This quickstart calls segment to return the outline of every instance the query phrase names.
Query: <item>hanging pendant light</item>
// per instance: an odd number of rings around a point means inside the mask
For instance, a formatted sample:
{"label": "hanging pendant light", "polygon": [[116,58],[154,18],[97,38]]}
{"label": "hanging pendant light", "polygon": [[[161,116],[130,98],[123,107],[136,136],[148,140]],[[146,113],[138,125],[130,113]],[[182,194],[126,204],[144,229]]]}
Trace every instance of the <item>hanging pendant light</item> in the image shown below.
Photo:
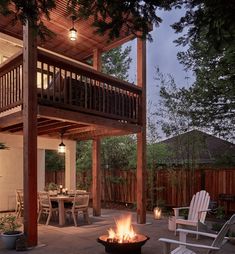
{"label": "hanging pendant light", "polygon": [[73,24],[72,28],[69,30],[69,37],[71,41],[75,41],[77,38],[77,31],[74,27],[74,22],[76,18],[77,17],[73,16],[71,17],[72,21],[72,26]]}
{"label": "hanging pendant light", "polygon": [[58,147],[58,153],[62,153],[62,154],[66,152],[66,147],[64,143],[63,142],[63,137],[64,131],[61,131],[61,142]]}

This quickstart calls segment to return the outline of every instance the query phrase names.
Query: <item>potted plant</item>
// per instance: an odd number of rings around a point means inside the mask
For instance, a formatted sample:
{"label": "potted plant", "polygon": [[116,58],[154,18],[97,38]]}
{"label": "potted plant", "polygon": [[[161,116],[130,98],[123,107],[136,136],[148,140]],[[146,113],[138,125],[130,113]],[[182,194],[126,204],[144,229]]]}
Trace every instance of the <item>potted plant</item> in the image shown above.
{"label": "potted plant", "polygon": [[20,222],[19,224],[16,217],[16,216],[12,214],[7,214],[1,217],[0,218],[0,224],[1,238],[4,243],[6,248],[9,249],[15,249],[16,245],[16,241],[22,234],[23,236],[23,232],[18,230],[21,226]]}
{"label": "potted plant", "polygon": [[230,243],[234,245],[235,245],[235,231],[230,231],[229,234],[229,238],[228,238]]}

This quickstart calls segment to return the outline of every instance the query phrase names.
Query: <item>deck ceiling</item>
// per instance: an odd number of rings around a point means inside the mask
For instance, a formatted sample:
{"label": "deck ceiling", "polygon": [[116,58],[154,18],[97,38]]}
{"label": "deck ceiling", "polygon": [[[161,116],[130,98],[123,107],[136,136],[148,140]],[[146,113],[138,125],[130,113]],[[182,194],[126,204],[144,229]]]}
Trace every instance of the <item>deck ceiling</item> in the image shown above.
{"label": "deck ceiling", "polygon": [[[80,141],[78,140],[87,140],[92,139],[98,137],[103,137],[121,135],[127,135],[133,133],[133,131],[124,129],[120,129],[106,126],[98,124],[92,124],[70,120],[56,119],[52,117],[48,117],[38,116],[37,123],[37,135],[43,137],[60,139],[62,131],[64,139]],[[0,121],[0,132],[3,133],[10,134],[23,135],[23,122],[22,113],[20,111],[4,117],[4,121]]]}
{"label": "deck ceiling", "polygon": [[[73,42],[68,38],[68,32],[72,25],[71,17],[67,15],[66,6],[66,1],[57,1],[57,6],[50,15],[51,19],[50,21],[44,20],[45,24],[55,35],[51,38],[47,39],[44,43],[38,41],[39,46],[71,58],[81,61],[83,61],[88,58],[93,54],[93,51],[96,47],[102,51],[106,51],[116,47],[134,38],[134,35],[127,35],[125,27],[121,32],[119,38],[113,41],[108,41],[108,35],[99,36],[99,35],[94,33],[95,29],[91,26],[92,22],[92,17],[85,21],[81,20],[75,21],[75,27],[78,32],[78,39]],[[4,33],[19,39],[22,39],[23,30],[22,25],[18,23],[13,26],[11,20],[13,19],[10,16],[6,17],[0,15],[0,32]]]}

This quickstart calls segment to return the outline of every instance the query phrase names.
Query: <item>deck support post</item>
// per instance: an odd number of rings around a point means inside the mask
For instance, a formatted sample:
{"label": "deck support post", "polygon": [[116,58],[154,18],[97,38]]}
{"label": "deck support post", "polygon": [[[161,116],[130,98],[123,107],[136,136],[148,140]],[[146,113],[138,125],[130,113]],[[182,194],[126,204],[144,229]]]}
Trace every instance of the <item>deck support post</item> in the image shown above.
{"label": "deck support post", "polygon": [[23,84],[24,89],[23,90],[23,174],[24,196],[24,233],[26,237],[28,246],[36,246],[38,241],[37,222],[37,79],[36,81],[37,73],[37,45],[35,29],[33,29],[32,25],[27,21],[25,26],[23,28]]}
{"label": "deck support post", "polygon": [[145,182],[146,174],[146,41],[141,39],[142,38],[137,38],[137,85],[142,88],[142,97],[140,105],[140,120],[142,129],[137,135],[137,222],[141,224],[146,223],[146,180]]}
{"label": "deck support post", "polygon": [[[93,215],[96,216],[100,216],[101,214],[101,179],[100,158],[100,146],[101,142],[99,138],[97,138],[93,140],[92,154],[92,190],[93,210]],[[101,57],[101,52],[100,50],[96,48],[93,52],[93,66],[95,70],[100,71],[101,71],[102,66]]]}
{"label": "deck support post", "polygon": [[93,50],[93,66],[95,70],[100,71],[101,71],[102,67],[101,56],[101,52],[100,50],[96,48],[96,49]]}
{"label": "deck support post", "polygon": [[100,139],[95,139],[93,140],[92,155],[92,190],[93,210],[93,215],[96,216],[100,216],[101,214],[101,181],[100,162]]}

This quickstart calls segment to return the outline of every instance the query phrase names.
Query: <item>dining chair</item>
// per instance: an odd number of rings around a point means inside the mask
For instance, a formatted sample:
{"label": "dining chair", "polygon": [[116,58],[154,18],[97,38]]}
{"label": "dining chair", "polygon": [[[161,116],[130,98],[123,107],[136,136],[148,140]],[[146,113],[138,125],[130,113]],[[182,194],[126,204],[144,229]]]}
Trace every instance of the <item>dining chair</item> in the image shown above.
{"label": "dining chair", "polygon": [[52,203],[50,199],[50,196],[48,192],[38,192],[39,206],[38,223],[40,220],[40,218],[42,214],[43,214],[47,215],[47,217],[46,225],[48,225],[51,218],[53,214],[58,214],[58,204],[56,203]]}
{"label": "dining chair", "polygon": [[89,193],[85,194],[84,193],[80,194],[77,192],[76,192],[73,199],[72,206],[68,207],[65,208],[65,213],[73,216],[74,225],[77,227],[77,219],[79,215],[79,214],[83,214],[84,219],[88,224],[90,223],[89,218],[88,210],[89,198]]}
{"label": "dining chair", "polygon": [[15,213],[16,211],[16,215],[17,219],[18,217],[22,217],[23,216],[24,208],[23,193],[23,189],[16,189],[16,208]]}

